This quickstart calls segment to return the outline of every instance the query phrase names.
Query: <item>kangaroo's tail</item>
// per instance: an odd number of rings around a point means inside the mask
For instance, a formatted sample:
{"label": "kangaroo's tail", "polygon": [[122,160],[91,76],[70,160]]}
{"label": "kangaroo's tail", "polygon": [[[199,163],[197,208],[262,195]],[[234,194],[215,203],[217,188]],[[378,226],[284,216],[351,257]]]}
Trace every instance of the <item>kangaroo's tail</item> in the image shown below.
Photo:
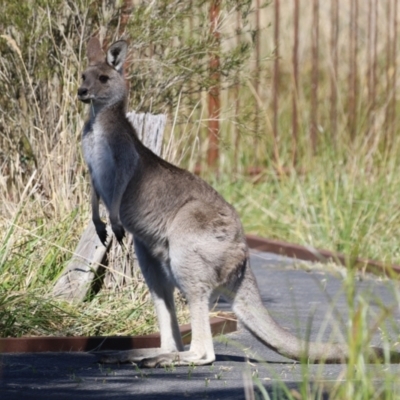
{"label": "kangaroo's tail", "polygon": [[[231,299],[232,303],[232,307],[238,318],[251,333],[262,343],[273,350],[282,355],[295,360],[307,360],[311,362],[339,363],[344,362],[348,359],[348,349],[346,344],[308,342],[300,339],[290,333],[275,322],[262,302],[256,282],[247,260],[246,265],[244,266],[242,275],[239,279]],[[384,357],[384,351],[380,348],[370,348],[369,357],[375,361]],[[399,362],[400,354],[394,353],[391,360]]]}

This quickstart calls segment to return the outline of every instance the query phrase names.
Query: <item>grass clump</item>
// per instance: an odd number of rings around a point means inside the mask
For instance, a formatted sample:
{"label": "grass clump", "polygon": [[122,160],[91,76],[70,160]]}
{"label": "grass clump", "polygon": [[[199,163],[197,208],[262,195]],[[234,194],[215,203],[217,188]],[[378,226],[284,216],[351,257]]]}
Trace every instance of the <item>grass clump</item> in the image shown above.
{"label": "grass clump", "polygon": [[[124,336],[148,334],[154,332],[157,326],[157,321],[154,313],[149,304],[150,300],[146,289],[131,288],[116,294],[112,291],[104,291],[89,302],[78,304],[72,304],[56,300],[50,295],[41,290],[18,291],[14,289],[0,291],[0,327],[1,337],[44,336],[100,336],[119,335]],[[186,322],[188,317],[186,310],[182,310],[182,306],[178,303],[178,315],[180,323]],[[142,296],[142,301],[135,300],[138,295]],[[136,289],[133,297],[131,292]]]}
{"label": "grass clump", "polygon": [[390,165],[382,164],[371,169],[362,168],[365,161],[362,157],[351,160],[329,159],[321,157],[310,163],[308,172],[301,174],[292,169],[288,175],[280,176],[273,171],[266,171],[257,178],[257,182],[242,176],[236,176],[234,181],[227,177],[212,183],[227,200],[233,204],[240,214],[246,232],[266,237],[273,238],[343,253],[352,259],[358,256],[380,260],[388,264],[400,264],[400,248],[397,239],[400,233],[400,210],[398,206],[398,188],[400,184],[400,167],[397,161]]}

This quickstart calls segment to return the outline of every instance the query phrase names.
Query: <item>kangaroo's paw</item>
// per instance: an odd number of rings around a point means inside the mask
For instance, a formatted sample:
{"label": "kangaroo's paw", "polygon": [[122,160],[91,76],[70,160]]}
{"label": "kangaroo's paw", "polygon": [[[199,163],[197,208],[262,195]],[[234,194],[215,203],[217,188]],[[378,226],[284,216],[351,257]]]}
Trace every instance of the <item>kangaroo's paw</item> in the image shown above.
{"label": "kangaroo's paw", "polygon": [[196,353],[189,351],[185,351],[183,352],[167,353],[158,355],[154,357],[145,358],[138,362],[138,366],[144,368],[152,368],[168,366],[180,366],[201,365],[205,365],[210,364],[215,361],[215,356],[213,355],[209,357],[199,357]]}
{"label": "kangaroo's paw", "polygon": [[150,348],[148,349],[137,349],[124,351],[114,352],[109,352],[102,354],[99,360],[100,363],[108,364],[129,363],[137,363],[146,358],[156,357],[157,355],[161,354],[161,348]]}
{"label": "kangaroo's paw", "polygon": [[112,227],[112,229],[116,238],[120,245],[122,245],[123,238],[125,237],[125,231],[122,225],[120,224],[113,224]]}
{"label": "kangaroo's paw", "polygon": [[96,232],[101,242],[104,246],[106,246],[107,238],[108,234],[107,236],[106,224],[102,221],[97,221],[99,222],[95,222],[95,226]]}

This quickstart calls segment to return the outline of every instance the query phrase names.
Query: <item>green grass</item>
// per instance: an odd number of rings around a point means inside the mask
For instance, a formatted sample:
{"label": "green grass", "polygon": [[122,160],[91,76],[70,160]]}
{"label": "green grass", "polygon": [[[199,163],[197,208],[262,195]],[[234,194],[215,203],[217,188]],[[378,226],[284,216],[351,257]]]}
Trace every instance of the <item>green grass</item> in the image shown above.
{"label": "green grass", "polygon": [[314,161],[306,174],[300,175],[293,171],[289,175],[278,177],[273,171],[267,169],[256,184],[249,178],[239,176],[233,181],[228,177],[223,177],[218,181],[212,182],[218,191],[239,211],[246,233],[252,233],[262,236],[339,252],[349,255],[379,260],[389,263],[400,263],[400,247],[398,239],[400,232],[400,209],[398,198],[400,183],[400,168],[397,164],[389,169],[384,166],[372,171],[367,171],[346,165],[337,166],[337,161],[330,161],[322,157]]}
{"label": "green grass", "polygon": [[[62,270],[69,260],[76,246],[82,231],[90,219],[88,208],[75,209],[72,213],[56,221],[47,220],[40,215],[41,211],[31,202],[27,201],[20,207],[16,218],[10,221],[3,221],[7,227],[2,238],[0,252],[0,337],[43,336],[71,336],[147,334],[157,330],[157,323],[148,290],[142,278],[135,276],[132,283],[123,290],[116,291],[104,289],[97,295],[80,304],[71,304],[52,297],[52,289]],[[177,298],[178,316],[181,323],[187,322],[188,316],[182,298]],[[31,217],[20,219],[23,215]]]}

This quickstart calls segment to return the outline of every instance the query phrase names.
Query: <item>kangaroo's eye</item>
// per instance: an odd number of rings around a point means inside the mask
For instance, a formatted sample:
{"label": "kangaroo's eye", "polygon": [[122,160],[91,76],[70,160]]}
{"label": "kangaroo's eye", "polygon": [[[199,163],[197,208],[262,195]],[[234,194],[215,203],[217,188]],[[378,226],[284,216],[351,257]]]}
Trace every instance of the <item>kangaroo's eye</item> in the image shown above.
{"label": "kangaroo's eye", "polygon": [[85,74],[82,74],[82,79],[84,82],[86,78]]}
{"label": "kangaroo's eye", "polygon": [[107,83],[107,82],[109,79],[109,77],[105,75],[100,75],[99,78],[100,82],[103,83]]}

